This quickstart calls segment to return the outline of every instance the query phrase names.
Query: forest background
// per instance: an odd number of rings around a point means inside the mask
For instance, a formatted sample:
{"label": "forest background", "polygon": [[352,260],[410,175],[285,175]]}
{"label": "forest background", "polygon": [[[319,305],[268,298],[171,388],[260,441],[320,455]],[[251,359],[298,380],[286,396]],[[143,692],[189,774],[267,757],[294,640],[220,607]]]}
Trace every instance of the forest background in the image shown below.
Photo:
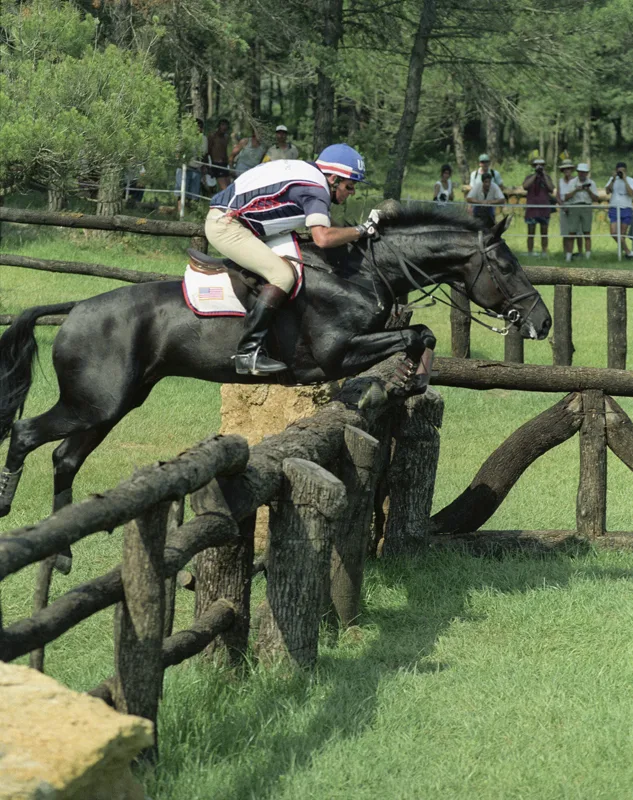
{"label": "forest background", "polygon": [[202,118],[209,133],[221,117],[229,117],[234,136],[248,135],[253,127],[271,141],[275,125],[283,121],[306,159],[333,141],[346,141],[363,152],[374,184],[385,197],[401,198],[406,166],[450,161],[464,183],[481,150],[509,169],[538,149],[546,157],[550,170],[562,152],[584,161],[625,153],[633,136],[633,83],[623,79],[627,72],[633,5],[627,0],[319,0],[315,2],[258,0],[7,0],[0,14],[0,183],[7,189],[36,185],[49,189],[49,199],[71,196],[88,177],[99,184],[99,212],[114,213],[124,179],[145,169],[147,185],[171,185],[175,163],[195,150],[196,118]]}

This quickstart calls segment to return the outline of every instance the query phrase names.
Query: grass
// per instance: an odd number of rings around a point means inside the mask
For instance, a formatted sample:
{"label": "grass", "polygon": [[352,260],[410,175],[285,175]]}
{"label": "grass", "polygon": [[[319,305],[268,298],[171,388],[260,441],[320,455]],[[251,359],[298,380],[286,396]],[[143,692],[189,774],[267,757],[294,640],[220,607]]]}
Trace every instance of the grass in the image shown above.
{"label": "grass", "polygon": [[[461,553],[430,553],[427,558],[368,564],[360,624],[334,642],[324,636],[317,674],[309,676],[262,670],[255,662],[242,678],[196,659],[168,671],[160,717],[161,760],[157,768],[141,773],[152,800],[280,798],[469,798],[500,799],[621,798],[630,796],[633,662],[628,632],[633,614],[630,555],[589,550],[542,557],[475,558]],[[218,386],[174,379],[161,382],[143,407],[129,415],[87,461],[76,482],[76,499],[110,488],[140,465],[172,456],[216,430],[220,419]],[[464,489],[488,454],[521,424],[556,401],[560,395],[442,388],[445,411],[435,502],[438,509]],[[183,242],[125,237],[100,240],[75,232],[4,226],[3,252],[96,262],[180,274],[184,263]],[[539,459],[523,476],[488,525],[492,528],[574,528],[579,448],[575,438]],[[112,611],[85,621],[47,648],[47,672],[77,690],[90,688],[112,672]],[[0,271],[3,314],[40,303],[83,297],[113,288],[115,282],[2,267]],[[606,366],[606,291],[574,289],[575,364]],[[4,532],[48,515],[53,487],[49,445],[30,455],[12,513],[2,524]],[[77,545],[73,577],[54,579],[53,596],[112,567],[120,558],[121,532],[95,535]],[[609,457],[608,520],[610,529],[631,529],[630,475],[623,465]],[[32,416],[48,407],[56,397],[49,352],[56,330],[40,328],[41,365],[25,413]],[[29,613],[34,569],[26,569],[2,585],[3,610],[7,623]],[[436,332],[441,355],[450,351],[447,309],[435,306],[418,313]],[[500,358],[504,349],[502,339],[474,325],[472,346],[475,357]],[[177,600],[176,628],[186,625],[193,612],[191,593],[180,591]],[[549,344],[526,342],[526,361],[551,363]],[[597,263],[618,267],[606,249]],[[264,584],[257,579],[254,603],[261,599]],[[543,295],[551,308],[552,292],[547,287]],[[627,398],[622,405],[633,414],[633,404]]]}

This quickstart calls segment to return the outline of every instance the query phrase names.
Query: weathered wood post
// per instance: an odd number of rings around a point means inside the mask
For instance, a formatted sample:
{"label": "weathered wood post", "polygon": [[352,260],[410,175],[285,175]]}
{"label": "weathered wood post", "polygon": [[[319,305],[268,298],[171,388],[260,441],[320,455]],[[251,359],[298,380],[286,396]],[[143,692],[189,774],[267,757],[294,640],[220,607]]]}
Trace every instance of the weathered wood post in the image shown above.
{"label": "weathered wood post", "polygon": [[[177,576],[167,577],[165,584],[165,617],[163,637],[167,638],[172,635],[175,610],[175,601],[177,582]],[[184,517],[184,497],[171,503],[168,516],[167,525],[167,536],[174,534],[177,529],[182,525]]]}
{"label": "weathered wood post", "polygon": [[[49,595],[56,555],[42,560],[39,565],[33,601],[33,612],[34,614],[43,609],[48,605]],[[33,669],[44,672],[44,665],[45,649],[42,647],[34,650],[29,654],[29,666]]]}
{"label": "weathered wood post", "polygon": [[346,499],[345,487],[341,481],[321,466],[301,458],[288,458],[283,461],[284,483],[279,499],[271,505],[270,522],[270,546],[267,573],[267,605],[261,612],[257,651],[263,659],[286,658],[299,667],[312,668],[317,660],[319,626],[324,606],[324,591],[329,574],[334,530],[340,518]]}
{"label": "weathered wood post", "polygon": [[355,622],[359,612],[364,565],[368,547],[374,496],[378,477],[378,463],[380,444],[374,437],[355,427],[349,425],[345,427],[344,441],[337,474],[346,488],[347,502],[335,528],[330,573],[330,595],[334,611],[344,628]]}
{"label": "weathered wood post", "polygon": [[451,351],[453,357],[466,358],[470,358],[470,331],[471,327],[470,306],[470,302],[463,292],[458,292],[455,288],[451,288],[451,300],[453,304],[450,311],[451,337]]}
{"label": "weathered wood post", "polygon": [[556,285],[554,291],[554,305],[553,336],[552,346],[553,350],[553,361],[554,365],[568,366],[572,364],[574,349],[572,339],[572,285]]}
{"label": "weathered wood post", "polygon": [[608,367],[616,369],[626,369],[627,343],[627,312],[626,289],[622,287],[607,287],[607,322],[608,344]]}
{"label": "weathered wood post", "polygon": [[394,431],[395,446],[388,475],[390,500],[383,553],[387,555],[402,554],[426,541],[431,510],[440,443],[439,429],[442,423],[444,406],[443,397],[430,386],[424,395],[408,398],[403,405]]}
{"label": "weathered wood post", "polygon": [[[116,709],[123,713],[139,715],[151,720],[156,727],[159,700],[162,692],[163,674],[162,654],[165,613],[164,549],[171,503],[163,502],[155,505],[142,515],[125,526],[121,573],[125,598],[124,602],[118,604],[115,617],[115,664],[114,699]],[[146,757],[153,758],[158,754],[156,737],[154,747],[146,753]]]}
{"label": "weathered wood post", "polygon": [[518,329],[512,326],[508,331],[504,338],[504,361],[515,363],[524,363],[524,341]]}
{"label": "weathered wood post", "polygon": [[582,392],[583,410],[583,421],[579,432],[580,440],[580,472],[577,499],[577,529],[579,534],[591,538],[604,535],[606,527],[607,446],[604,393],[599,390],[587,390]]}

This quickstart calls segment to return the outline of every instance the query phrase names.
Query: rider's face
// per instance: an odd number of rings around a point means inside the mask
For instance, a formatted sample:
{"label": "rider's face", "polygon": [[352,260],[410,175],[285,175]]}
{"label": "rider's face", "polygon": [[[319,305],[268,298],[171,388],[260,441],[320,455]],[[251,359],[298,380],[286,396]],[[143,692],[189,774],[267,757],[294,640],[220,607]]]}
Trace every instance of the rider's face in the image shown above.
{"label": "rider's face", "polygon": [[355,182],[348,180],[341,180],[335,190],[335,194],[334,201],[338,204],[342,204],[351,196],[355,194]]}

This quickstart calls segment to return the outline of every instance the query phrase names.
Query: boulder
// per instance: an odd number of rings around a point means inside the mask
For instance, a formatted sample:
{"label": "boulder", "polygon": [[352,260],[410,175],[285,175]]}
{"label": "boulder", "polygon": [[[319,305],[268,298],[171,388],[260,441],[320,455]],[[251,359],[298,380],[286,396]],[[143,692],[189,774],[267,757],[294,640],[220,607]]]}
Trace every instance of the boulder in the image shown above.
{"label": "boulder", "polygon": [[0,800],[133,800],[144,800],[144,789],[131,773],[130,763],[139,753],[153,743],[153,723],[139,717],[119,714],[100,700],[68,689],[49,677],[27,667],[0,663]]}

